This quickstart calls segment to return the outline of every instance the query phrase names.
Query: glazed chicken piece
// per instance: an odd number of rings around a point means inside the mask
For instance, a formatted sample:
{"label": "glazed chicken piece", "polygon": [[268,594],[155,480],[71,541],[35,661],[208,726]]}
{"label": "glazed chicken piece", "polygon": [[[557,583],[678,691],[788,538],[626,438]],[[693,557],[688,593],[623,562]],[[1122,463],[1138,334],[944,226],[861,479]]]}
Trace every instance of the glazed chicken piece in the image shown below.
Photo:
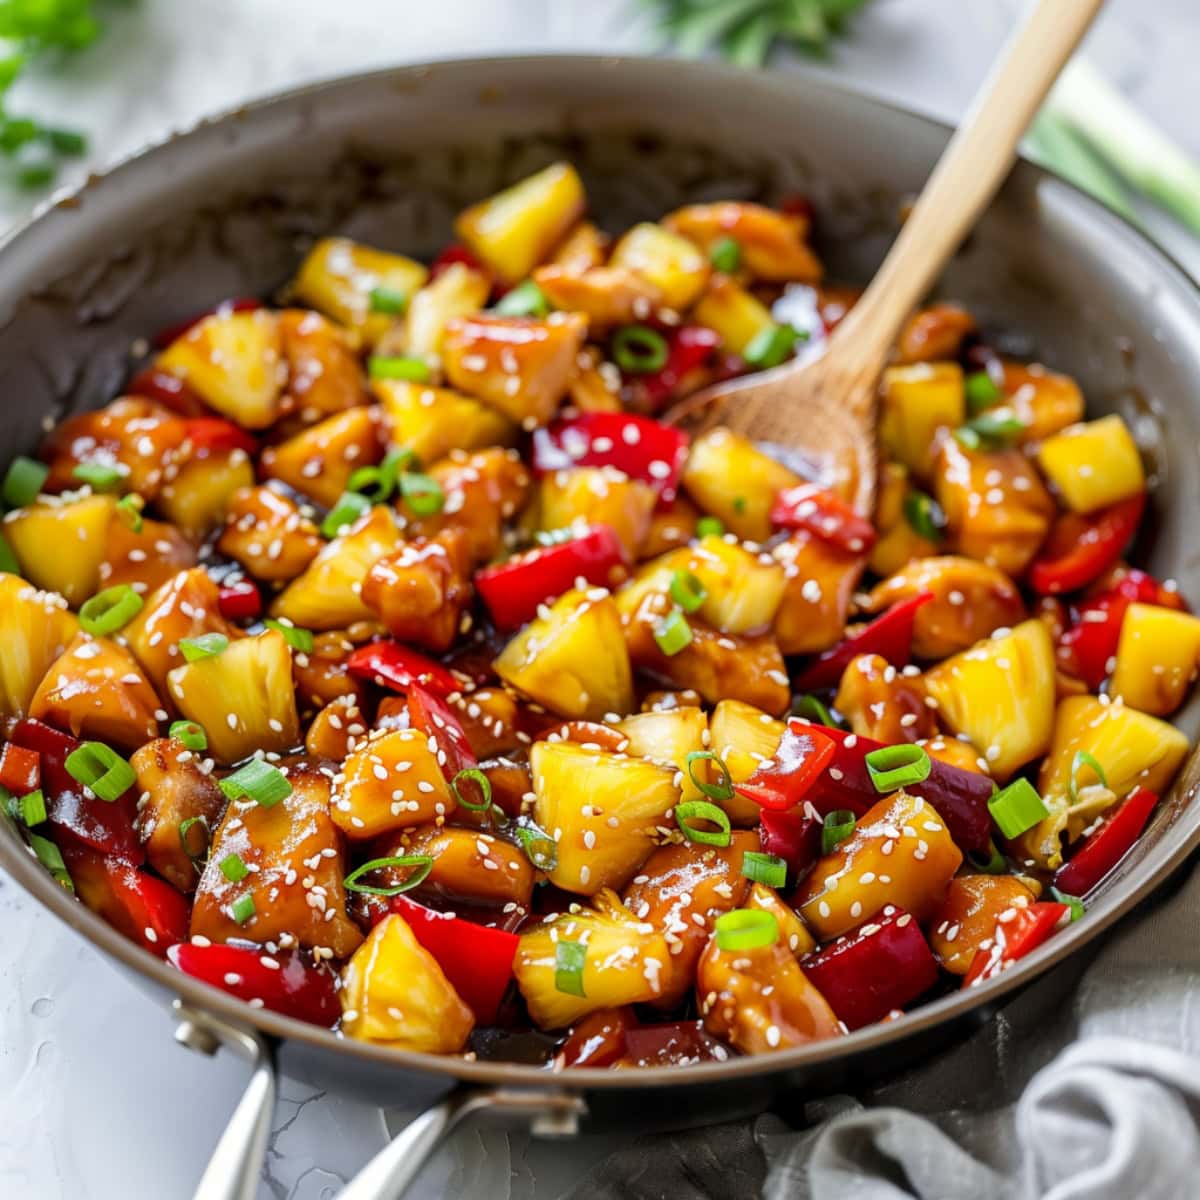
{"label": "glazed chicken piece", "polygon": [[834,706],[849,722],[854,733],[887,744],[916,741],[933,735],[938,730],[933,714],[926,704],[919,678],[904,674],[878,655],[857,655],[848,665],[843,673]]}

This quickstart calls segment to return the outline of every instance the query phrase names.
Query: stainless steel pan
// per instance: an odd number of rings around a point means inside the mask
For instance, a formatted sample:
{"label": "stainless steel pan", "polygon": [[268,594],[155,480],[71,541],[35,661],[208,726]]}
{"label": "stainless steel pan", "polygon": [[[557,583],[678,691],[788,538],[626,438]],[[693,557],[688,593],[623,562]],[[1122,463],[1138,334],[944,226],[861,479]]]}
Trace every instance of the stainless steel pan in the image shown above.
{"label": "stainless steel pan", "polygon": [[[616,229],[690,200],[721,197],[774,198],[800,189],[818,204],[820,245],[834,277],[866,279],[889,242],[901,197],[919,188],[949,134],[936,122],[802,75],[750,74],[711,64],[581,57],[449,61],[349,78],[239,109],[136,157],[55,203],[0,247],[0,384],[7,455],[34,447],[45,419],[109,401],[134,364],[143,335],[235,294],[268,294],[286,280],[312,235],[337,231],[403,251],[432,255],[447,239],[457,209],[559,156],[581,168],[597,220]],[[688,1068],[550,1073],[540,1068],[406,1053],[347,1040],[263,1010],[255,1011],[144,953],[55,886],[7,827],[0,830],[0,866],[60,918],[123,965],[133,980],[181,1008],[180,1041],[203,1052],[231,1046],[253,1062],[252,1083],[202,1185],[204,1197],[252,1196],[279,1072],[385,1104],[429,1108],[345,1196],[395,1195],[444,1128],[470,1110],[501,1110],[551,1135],[617,1124],[644,1128],[721,1120],[760,1109],[782,1095],[845,1087],[927,1056],[1112,925],[1184,862],[1200,841],[1200,805],[1188,806],[1200,773],[1193,761],[1140,844],[1107,883],[1086,918],[988,985],[927,1004],[901,1020],[795,1051]],[[1182,272],[1131,229],[1061,182],[1023,164],[943,280],[943,290],[1048,362],[1079,377],[1092,407],[1130,416],[1155,465],[1157,517],[1141,556],[1154,569],[1200,595],[1200,300]],[[1194,736],[1200,715],[1194,705],[1179,720]]]}

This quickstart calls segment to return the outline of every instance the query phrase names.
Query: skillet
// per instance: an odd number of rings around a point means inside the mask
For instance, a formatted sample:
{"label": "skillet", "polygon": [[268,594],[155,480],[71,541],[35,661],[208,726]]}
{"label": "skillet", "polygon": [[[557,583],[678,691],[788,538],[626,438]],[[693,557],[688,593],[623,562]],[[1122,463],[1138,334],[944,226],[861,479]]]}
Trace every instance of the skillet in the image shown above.
{"label": "skillet", "polygon": [[[800,190],[814,201],[819,217],[818,247],[833,279],[864,280],[884,255],[902,198],[919,188],[949,136],[945,125],[800,74],[746,73],[713,63],[554,56],[454,61],[380,71],[288,93],[201,124],[55,200],[0,247],[0,379],[5,459],[36,445],[45,421],[108,402],[145,352],[144,336],[234,295],[269,295],[286,280],[314,236],[335,232],[428,258],[446,241],[456,211],[560,157],[580,168],[599,224],[617,230],[685,203],[717,198],[774,199]],[[1008,997],[1086,946],[1165,880],[1200,843],[1200,763],[1193,757],[1146,834],[1090,904],[1087,917],[986,985],[935,1000],[899,1020],[784,1053],[681,1068],[550,1073],[539,1067],[415,1054],[357,1042],[236,1001],[148,955],[62,891],[26,851],[12,829],[0,823],[0,868],[180,1014],[179,1040],[205,1053],[224,1045],[252,1060],[252,1081],[201,1185],[205,1198],[253,1196],[270,1119],[276,1072],[380,1104],[427,1109],[384,1153],[388,1158],[344,1196],[396,1195],[443,1129],[469,1111],[492,1108],[528,1122],[543,1134],[708,1123],[756,1112],[779,1098],[846,1088],[924,1058],[991,1016]],[[966,304],[1003,348],[1035,357],[1080,379],[1092,411],[1125,414],[1150,460],[1157,511],[1135,559],[1200,595],[1200,543],[1188,520],[1200,505],[1200,299],[1183,273],[1138,233],[1067,185],[1023,162],[945,276],[940,291]],[[1200,727],[1200,704],[1193,702],[1176,720],[1192,738]]]}

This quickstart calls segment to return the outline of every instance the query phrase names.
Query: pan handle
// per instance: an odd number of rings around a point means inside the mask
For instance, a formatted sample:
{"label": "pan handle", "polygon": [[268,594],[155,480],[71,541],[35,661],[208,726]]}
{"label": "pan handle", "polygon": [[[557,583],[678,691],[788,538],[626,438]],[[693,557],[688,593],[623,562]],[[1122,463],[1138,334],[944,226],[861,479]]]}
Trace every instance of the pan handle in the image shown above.
{"label": "pan handle", "polygon": [[[461,1089],[419,1114],[349,1182],[338,1200],[399,1200],[444,1136],[466,1117],[484,1110],[526,1122],[535,1135],[545,1137],[573,1137],[587,1108],[581,1097],[555,1089]],[[276,1070],[272,1045],[257,1032],[190,1009],[177,999],[173,1005],[180,1019],[175,1036],[181,1044],[210,1056],[223,1046],[252,1062],[252,1077],[212,1155],[192,1200],[255,1200],[273,1116],[276,1094]]]}

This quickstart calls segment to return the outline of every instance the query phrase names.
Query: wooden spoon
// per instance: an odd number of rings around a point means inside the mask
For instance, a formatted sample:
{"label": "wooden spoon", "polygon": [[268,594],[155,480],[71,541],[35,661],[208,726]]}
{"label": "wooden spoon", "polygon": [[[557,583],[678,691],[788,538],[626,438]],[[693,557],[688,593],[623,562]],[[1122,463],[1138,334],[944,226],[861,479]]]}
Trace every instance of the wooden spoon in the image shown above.
{"label": "wooden spoon", "polygon": [[1102,5],[1104,0],[1040,0],[985,83],[939,161],[886,258],[868,288],[832,334],[823,352],[813,360],[800,357],[780,367],[709,388],[683,401],[666,416],[700,432],[720,424],[778,448],[783,459],[801,459],[865,515],[873,508],[876,479],[875,417],[878,380],[888,354],[906,318],[921,301],[1005,179],[1015,161],[1018,141]]}

